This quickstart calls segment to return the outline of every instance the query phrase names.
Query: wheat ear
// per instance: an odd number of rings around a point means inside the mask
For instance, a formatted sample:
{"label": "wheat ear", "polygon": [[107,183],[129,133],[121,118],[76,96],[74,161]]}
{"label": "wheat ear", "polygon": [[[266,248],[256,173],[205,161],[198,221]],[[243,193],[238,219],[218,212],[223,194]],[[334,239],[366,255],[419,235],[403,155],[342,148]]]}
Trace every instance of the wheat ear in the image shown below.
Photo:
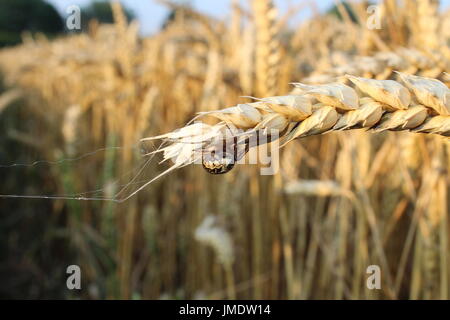
{"label": "wheat ear", "polygon": [[278,68],[280,57],[280,45],[277,39],[277,31],[276,16],[277,12],[271,0],[254,0],[252,4],[254,15],[254,21],[256,29],[256,48],[255,52],[256,56],[256,69],[257,91],[260,94],[264,94],[273,95],[277,90]]}
{"label": "wheat ear", "polygon": [[444,71],[450,69],[450,51],[445,46],[431,52],[425,53],[419,50],[410,48],[398,48],[394,51],[379,52],[371,56],[359,56],[355,57],[342,53],[342,58],[349,62],[333,66],[327,66],[327,70],[318,70],[308,77],[303,79],[304,82],[316,84],[332,82],[337,77],[350,74],[367,78],[373,78],[381,80],[385,80],[395,76],[394,69],[404,73],[439,79],[440,75],[445,82],[449,80],[442,76]]}
{"label": "wheat ear", "polygon": [[[207,165],[213,173],[224,173],[233,167],[230,161],[239,159],[251,148],[264,142],[259,141],[255,144],[248,146],[249,136],[264,133],[268,138],[273,129],[277,131],[281,147],[294,139],[334,131],[357,129],[364,129],[378,132],[390,130],[395,131],[404,130],[415,132],[450,136],[450,89],[439,80],[398,73],[400,81],[369,79],[347,75],[348,85],[341,83],[333,83],[322,85],[308,85],[300,83],[293,83],[301,92],[300,94],[262,98],[257,101],[215,111],[200,113],[197,119],[207,116],[219,119],[219,123],[212,125],[197,122],[165,135],[146,139],[165,139],[172,143],[159,151],[164,152],[164,160],[171,159],[177,168],[198,161],[204,161],[205,150],[221,153],[224,140],[227,145],[221,157],[213,157]],[[266,142],[274,141],[269,138]]]}
{"label": "wheat ear", "polygon": [[412,22],[412,27],[414,34],[416,34],[415,38],[416,46],[421,47],[428,50],[435,49],[439,47],[439,42],[440,38],[438,34],[439,26],[440,22],[439,15],[439,1],[435,0],[419,0],[417,3],[415,21],[417,23]]}

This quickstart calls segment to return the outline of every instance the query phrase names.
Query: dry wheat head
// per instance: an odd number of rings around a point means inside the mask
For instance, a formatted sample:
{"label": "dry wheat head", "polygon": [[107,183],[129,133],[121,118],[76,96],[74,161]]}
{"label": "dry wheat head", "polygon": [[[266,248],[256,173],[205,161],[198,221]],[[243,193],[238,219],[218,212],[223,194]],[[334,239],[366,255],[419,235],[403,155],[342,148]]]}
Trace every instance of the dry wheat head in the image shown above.
{"label": "dry wheat head", "polygon": [[[143,139],[164,139],[169,142],[168,146],[156,151],[164,153],[164,160],[171,159],[178,168],[201,160],[210,173],[224,173],[231,169],[235,161],[241,159],[249,149],[261,144],[273,141],[273,129],[277,132],[276,138],[282,146],[294,139],[335,131],[355,129],[365,129],[377,132],[405,130],[415,132],[450,136],[450,89],[438,80],[397,72],[399,81],[370,79],[347,75],[348,84],[340,83],[333,83],[318,85],[292,84],[300,90],[299,94],[263,98],[256,101],[220,110],[200,113],[196,120],[209,116],[220,121],[213,125],[197,122],[165,135]],[[263,135],[266,139],[251,143],[250,136]]]}

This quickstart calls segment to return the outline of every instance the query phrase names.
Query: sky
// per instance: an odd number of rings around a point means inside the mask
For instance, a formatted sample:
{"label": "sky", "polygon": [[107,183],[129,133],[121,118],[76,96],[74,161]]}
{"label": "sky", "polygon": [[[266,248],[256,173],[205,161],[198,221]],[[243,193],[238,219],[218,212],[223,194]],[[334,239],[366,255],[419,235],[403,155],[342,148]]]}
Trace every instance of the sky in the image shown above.
{"label": "sky", "polygon": [[[169,11],[166,6],[160,4],[153,0],[121,0],[122,3],[134,12],[140,23],[142,35],[147,35],[156,32],[160,27]],[[230,13],[230,8],[231,0],[185,0],[198,10],[218,18],[226,18]],[[66,16],[65,9],[72,5],[78,5],[82,7],[92,1],[90,0],[46,0],[54,5],[60,12],[62,16]],[[306,0],[275,0],[275,4],[279,10],[281,16],[291,6],[297,6]],[[333,4],[335,0],[309,0],[315,3],[320,10],[325,10]],[[299,12],[295,19],[303,19],[311,13],[310,9],[305,9]],[[450,7],[450,0],[441,0],[442,5],[445,9]],[[250,0],[244,0],[240,3],[248,3]]]}

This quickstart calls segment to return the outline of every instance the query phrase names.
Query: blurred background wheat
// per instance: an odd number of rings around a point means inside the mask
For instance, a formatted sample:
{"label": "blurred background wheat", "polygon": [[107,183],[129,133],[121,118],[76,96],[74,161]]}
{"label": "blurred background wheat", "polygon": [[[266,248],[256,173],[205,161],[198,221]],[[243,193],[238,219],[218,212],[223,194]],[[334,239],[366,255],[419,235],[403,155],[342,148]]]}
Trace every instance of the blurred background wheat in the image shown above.
{"label": "blurred background wheat", "polygon": [[[449,227],[450,145],[447,137],[406,133],[369,134],[360,130],[307,138],[289,144],[281,152],[281,171],[275,176],[260,176],[258,166],[241,166],[224,176],[210,176],[199,166],[185,167],[159,180],[123,204],[99,201],[0,199],[0,297],[13,298],[235,299],[448,299],[450,286]],[[104,147],[133,146],[143,137],[160,134],[182,126],[199,111],[219,109],[245,100],[239,96],[263,96],[287,94],[293,81],[326,82],[346,73],[370,78],[389,79],[395,70],[439,79],[449,85],[450,55],[450,10],[433,0],[380,1],[381,29],[367,29],[369,1],[338,2],[326,13],[319,11],[313,1],[292,1],[289,11],[281,13],[271,0],[230,1],[227,19],[217,19],[180,2],[159,1],[171,11],[160,31],[142,38],[137,20],[116,1],[111,4],[112,25],[93,19],[83,25],[83,32],[68,34],[23,32],[18,44],[0,49],[0,164],[29,163],[38,160],[56,161],[76,157]],[[111,148],[79,160],[25,167],[1,167],[0,194],[73,194],[102,188],[103,196],[118,192],[117,178],[126,184],[143,160],[139,147],[118,149]],[[66,266],[77,263],[82,269],[82,290],[75,292],[65,289]],[[366,284],[368,265],[380,265],[382,290],[368,290]],[[153,160],[140,179],[153,177],[168,167]],[[292,18],[303,10],[312,10],[312,17],[293,25]],[[5,44],[16,44],[9,37]]]}

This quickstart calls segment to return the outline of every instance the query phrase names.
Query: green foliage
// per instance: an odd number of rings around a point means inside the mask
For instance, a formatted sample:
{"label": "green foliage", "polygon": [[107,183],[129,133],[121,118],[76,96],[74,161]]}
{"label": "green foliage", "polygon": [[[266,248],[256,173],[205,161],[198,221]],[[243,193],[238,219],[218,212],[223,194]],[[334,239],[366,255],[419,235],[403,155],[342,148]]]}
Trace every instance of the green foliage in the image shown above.
{"label": "green foliage", "polygon": [[[81,19],[83,26],[84,31],[90,20],[94,19],[101,23],[113,23],[114,21],[111,5],[109,1],[103,1],[96,0],[91,3],[85,7],[81,11]],[[124,13],[128,21],[132,21],[135,17],[134,13],[130,9],[123,7]]]}
{"label": "green foliage", "polygon": [[63,21],[60,15],[52,5],[42,0],[0,0],[0,47],[2,46],[13,45],[21,42],[21,34],[23,31],[38,32],[42,32],[49,35],[56,34],[63,31]]}
{"label": "green foliage", "polygon": [[[342,4],[349,16],[352,21],[352,22],[356,23],[359,21],[358,20],[354,11],[350,4],[347,1],[343,1]],[[327,12],[327,14],[334,15],[338,18],[338,19],[343,20],[343,18],[336,4],[335,3]]]}
{"label": "green foliage", "polygon": [[[63,208],[55,215],[55,203],[44,199],[27,202],[20,199],[2,199],[0,207],[0,278],[2,282],[0,289],[0,299],[20,299],[25,297],[29,299],[50,298],[56,299],[64,297],[68,291],[65,286],[65,270],[68,261],[74,261],[74,256],[69,245],[69,233],[65,230],[67,209]],[[40,121],[30,117],[29,109],[24,100],[18,99],[2,111],[0,115],[0,150],[0,164],[26,163],[45,156],[33,148],[21,143],[11,137],[9,133],[15,130],[24,132],[35,125],[40,125]],[[50,167],[43,166],[40,170],[23,170],[11,168],[0,168],[0,194],[14,194],[18,192],[18,187],[31,193],[37,194],[41,192],[52,194],[56,192],[52,180],[54,176]],[[0,95],[7,90],[2,81],[3,76],[0,72]],[[19,274],[20,276],[10,276]]]}
{"label": "green foliage", "polygon": [[192,14],[190,10],[192,10],[192,5],[191,1],[185,0],[178,0],[180,1],[175,1],[173,2],[177,4],[177,7],[170,10],[170,11],[163,22],[162,26],[161,27],[162,30],[166,29],[170,24],[174,22],[176,17],[178,14],[182,14],[185,20],[186,19],[187,20],[193,18]]}

